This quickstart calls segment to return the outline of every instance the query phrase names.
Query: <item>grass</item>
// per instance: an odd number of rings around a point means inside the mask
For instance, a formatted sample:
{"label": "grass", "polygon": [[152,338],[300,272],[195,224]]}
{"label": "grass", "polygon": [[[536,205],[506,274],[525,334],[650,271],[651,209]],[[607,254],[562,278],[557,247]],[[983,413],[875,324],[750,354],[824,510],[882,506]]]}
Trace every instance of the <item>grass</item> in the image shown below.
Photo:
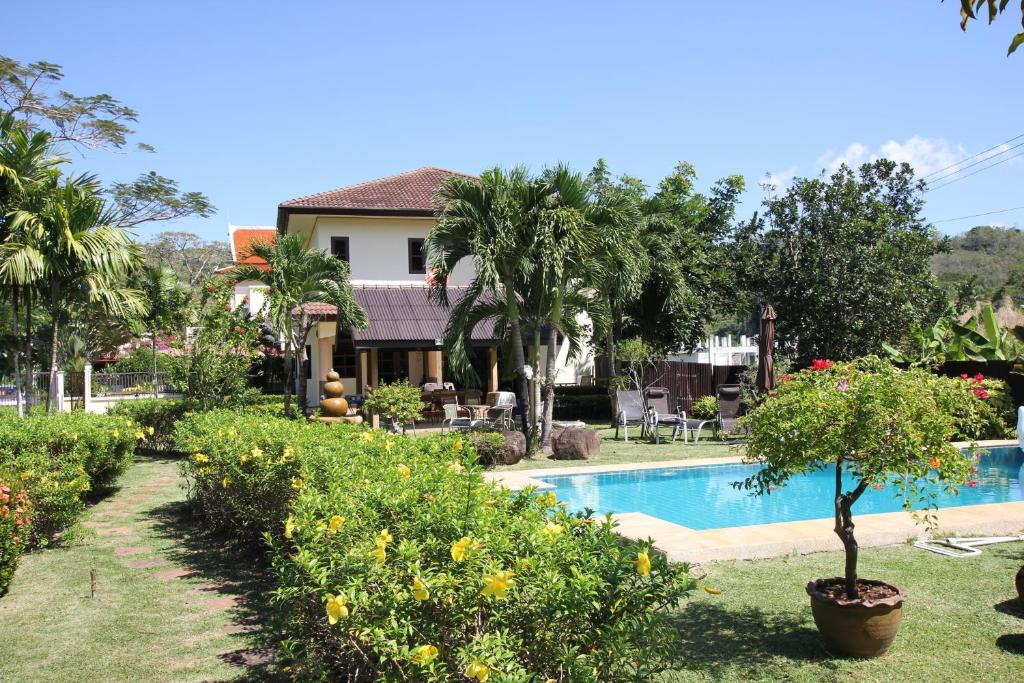
{"label": "grass", "polygon": [[[208,681],[271,676],[265,640],[269,630],[264,600],[253,598],[265,594],[264,578],[250,558],[238,561],[238,549],[222,549],[223,541],[207,537],[188,514],[175,460],[137,456],[135,466],[122,477],[120,490],[89,510],[83,531],[67,544],[23,556],[7,596],[0,598],[0,679],[15,681],[128,681]],[[195,573],[183,578],[160,578],[161,573],[184,567]],[[90,598],[90,569],[98,570],[97,598]],[[118,555],[116,548],[144,548],[144,552]]]}
{"label": "grass", "polygon": [[804,587],[810,579],[834,576],[842,572],[843,554],[834,552],[757,561],[715,563],[699,569],[698,573],[708,572],[707,584],[723,591],[718,597],[701,593],[679,610],[674,618],[682,637],[677,668],[661,677],[665,681],[907,681],[940,679],[948,676],[961,681],[1019,681],[1024,671],[1024,609],[1016,598],[1014,576],[1024,561],[1024,542],[987,546],[980,557],[958,559],[944,557],[905,545],[860,550],[860,575],[866,578],[881,579],[899,586],[908,593],[901,630],[889,654],[876,660],[833,659],[824,649],[812,619]]}
{"label": "grass", "polygon": [[599,455],[589,461],[555,460],[545,455],[524,459],[515,465],[494,467],[498,471],[508,471],[532,469],[637,463],[743,455],[742,446],[734,446],[727,442],[714,440],[706,437],[696,444],[692,442],[684,444],[681,438],[674,442],[669,441],[670,431],[664,430],[660,444],[655,444],[648,440],[639,438],[639,428],[630,428],[630,442],[624,441],[621,431],[617,440],[615,436],[615,430],[607,423],[600,424],[596,423],[588,425],[591,429],[596,429],[601,440],[601,449]]}

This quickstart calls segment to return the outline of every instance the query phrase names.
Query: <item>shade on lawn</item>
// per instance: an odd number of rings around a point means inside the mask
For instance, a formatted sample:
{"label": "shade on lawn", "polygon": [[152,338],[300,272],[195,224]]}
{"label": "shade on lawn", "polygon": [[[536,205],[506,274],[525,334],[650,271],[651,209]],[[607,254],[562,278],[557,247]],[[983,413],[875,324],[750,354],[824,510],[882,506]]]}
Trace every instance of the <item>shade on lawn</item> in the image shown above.
{"label": "shade on lawn", "polygon": [[774,344],[777,314],[771,305],[765,305],[762,311],[760,322],[758,367],[756,379],[757,388],[761,391],[770,391],[775,385],[774,364],[772,355]]}

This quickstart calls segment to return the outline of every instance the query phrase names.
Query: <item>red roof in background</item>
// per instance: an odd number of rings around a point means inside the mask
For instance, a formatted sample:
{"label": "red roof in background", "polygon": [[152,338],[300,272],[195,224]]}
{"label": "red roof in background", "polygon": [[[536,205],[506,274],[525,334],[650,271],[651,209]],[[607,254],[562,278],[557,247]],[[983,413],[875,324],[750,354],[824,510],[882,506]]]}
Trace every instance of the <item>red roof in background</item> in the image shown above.
{"label": "red roof in background", "polygon": [[270,227],[236,227],[231,230],[231,245],[233,261],[237,264],[254,264],[260,266],[266,266],[266,261],[250,253],[253,243],[258,242],[275,243],[277,234],[276,228]]}
{"label": "red roof in background", "polygon": [[323,209],[356,212],[360,211],[385,213],[392,212],[432,215],[435,207],[434,196],[436,189],[443,179],[450,175],[474,178],[473,176],[435,167],[426,167],[395,175],[286,201],[280,204],[279,209]]}

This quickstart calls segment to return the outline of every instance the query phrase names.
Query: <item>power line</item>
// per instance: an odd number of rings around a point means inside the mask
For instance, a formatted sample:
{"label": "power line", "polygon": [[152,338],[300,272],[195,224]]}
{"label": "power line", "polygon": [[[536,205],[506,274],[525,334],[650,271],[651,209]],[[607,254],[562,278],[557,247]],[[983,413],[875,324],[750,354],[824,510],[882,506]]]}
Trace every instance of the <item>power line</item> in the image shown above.
{"label": "power line", "polygon": [[975,158],[997,149],[1002,146],[1021,138],[1024,137],[1024,132],[1006,141],[960,160],[955,163],[921,177],[921,179],[926,179],[930,177],[944,172],[960,165],[964,162]]}
{"label": "power line", "polygon": [[928,182],[938,183],[942,181],[955,176],[967,169],[982,163],[993,160],[1002,155],[1020,147],[1024,146],[1024,141],[1013,146],[1003,149],[996,153],[979,160],[956,169],[950,173],[938,177]]}
{"label": "power line", "polygon": [[946,187],[981,172],[992,168],[1001,164],[1024,156],[1024,152],[1022,152],[1012,156],[1004,158],[996,162],[965,175],[959,176],[943,184],[934,187],[930,187],[925,191],[932,191]]}
{"label": "power line", "polygon": [[951,222],[997,214],[1020,210],[1024,209],[1024,206],[1020,206],[998,210],[976,214],[965,216],[932,221],[934,223],[938,223]]}

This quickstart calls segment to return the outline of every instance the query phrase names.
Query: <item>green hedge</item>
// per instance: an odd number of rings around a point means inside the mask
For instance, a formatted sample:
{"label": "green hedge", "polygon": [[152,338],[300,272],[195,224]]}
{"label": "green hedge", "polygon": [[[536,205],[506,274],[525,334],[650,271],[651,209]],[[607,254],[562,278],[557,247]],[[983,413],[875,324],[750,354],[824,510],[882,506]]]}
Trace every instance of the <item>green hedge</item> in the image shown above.
{"label": "green hedge", "polygon": [[[131,463],[136,443],[143,435],[142,429],[122,417],[77,413],[40,414],[25,418],[8,415],[0,415],[0,484],[1,498],[15,497],[18,506],[6,499],[0,504],[0,594],[5,590],[21,550],[46,545],[58,534],[74,524],[84,508],[86,496],[107,492]],[[23,502],[27,510],[17,514],[22,524],[15,524],[12,511]],[[23,492],[24,502],[16,497]],[[28,517],[30,525],[23,522]]]}
{"label": "green hedge", "polygon": [[297,676],[316,679],[419,680],[609,681],[644,680],[665,666],[675,647],[667,613],[696,586],[685,565],[669,565],[645,543],[627,542],[615,533],[610,520],[570,514],[549,494],[505,491],[486,481],[468,439],[458,435],[411,438],[362,428],[299,423],[220,411],[186,417],[175,429],[179,445],[191,453],[183,465],[193,499],[213,525],[246,538],[262,531],[269,543],[277,586],[274,598],[284,621],[283,645],[292,656]]}

